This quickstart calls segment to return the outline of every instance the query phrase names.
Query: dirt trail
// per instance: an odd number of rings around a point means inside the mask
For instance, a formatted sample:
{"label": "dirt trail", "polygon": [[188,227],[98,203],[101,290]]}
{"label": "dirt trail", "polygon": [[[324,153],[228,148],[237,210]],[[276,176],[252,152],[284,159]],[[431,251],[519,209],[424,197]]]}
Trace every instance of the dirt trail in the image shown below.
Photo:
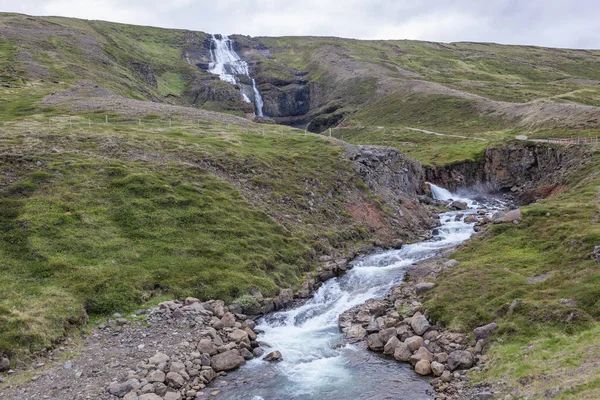
{"label": "dirt trail", "polygon": [[486,139],[475,137],[466,136],[450,134],[445,134],[427,130],[417,128],[405,127],[405,129],[416,131],[426,134],[434,135],[438,136],[453,137],[464,139],[486,141]]}

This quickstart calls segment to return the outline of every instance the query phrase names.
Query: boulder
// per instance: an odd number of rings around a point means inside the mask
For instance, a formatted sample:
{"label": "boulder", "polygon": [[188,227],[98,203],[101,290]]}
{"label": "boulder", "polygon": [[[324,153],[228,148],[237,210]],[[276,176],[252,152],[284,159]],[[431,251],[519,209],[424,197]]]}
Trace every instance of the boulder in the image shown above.
{"label": "boulder", "polygon": [[471,368],[474,364],[475,360],[473,354],[468,351],[462,350],[458,350],[450,353],[448,357],[447,365],[450,371],[453,371],[457,369],[466,369]]}
{"label": "boulder", "polygon": [[393,354],[394,359],[398,360],[399,361],[408,362],[412,356],[412,352],[409,348],[405,342],[404,343],[400,342],[396,347]]}
{"label": "boulder", "polygon": [[456,210],[465,210],[468,208],[468,204],[465,202],[456,201],[452,201],[452,202],[448,204],[448,208]]}
{"label": "boulder", "polygon": [[418,335],[423,335],[431,326],[427,318],[419,313],[412,317],[411,322],[411,327],[417,336]]}
{"label": "boulder", "polygon": [[346,330],[345,334],[345,338],[349,340],[350,341],[358,341],[362,340],[366,337],[367,333],[366,329],[364,328],[360,325],[354,325],[352,326]]}
{"label": "boulder", "polygon": [[220,300],[215,300],[217,301],[212,302],[212,309],[213,313],[216,317],[221,318],[224,316],[225,312],[225,307],[224,302]]}
{"label": "boulder", "polygon": [[424,347],[421,347],[411,356],[409,361],[412,365],[416,365],[419,361],[424,360],[431,362],[435,359],[432,353]]}
{"label": "boulder", "polygon": [[442,375],[445,370],[445,366],[443,364],[436,361],[432,361],[434,362],[431,362],[431,369],[434,376],[438,377]]}
{"label": "boulder", "polygon": [[178,389],[184,386],[185,382],[185,381],[182,375],[176,372],[168,372],[166,376],[165,382],[166,382],[168,386]]}
{"label": "boulder", "polygon": [[443,264],[444,269],[445,268],[452,268],[459,264],[457,260],[452,259],[447,261]]}
{"label": "boulder", "polygon": [[439,363],[446,363],[448,359],[448,354],[444,352],[442,352],[434,355],[434,360]]}
{"label": "boulder", "polygon": [[435,283],[429,282],[423,282],[425,283],[420,283],[415,286],[415,290],[417,295],[420,295],[431,290],[435,287]]}
{"label": "boulder", "polygon": [[164,372],[159,370],[155,370],[151,372],[146,376],[146,380],[150,383],[158,382],[162,382],[161,383],[165,381],[166,376]]}
{"label": "boulder", "polygon": [[190,305],[196,303],[200,303],[200,300],[196,298],[191,297],[187,297],[184,301],[185,306],[186,305]]}
{"label": "boulder", "polygon": [[417,362],[415,366],[415,372],[420,375],[424,375],[423,376],[431,374],[432,371],[430,362],[426,360],[422,360],[418,362]]}
{"label": "boulder", "polygon": [[139,399],[137,400],[163,400],[162,397],[159,396],[153,393],[148,393],[147,394],[143,394],[137,398]]}
{"label": "boulder", "polygon": [[592,259],[595,259],[599,264],[600,262],[600,246],[595,246],[593,251],[592,254]]}
{"label": "boulder", "polygon": [[247,332],[243,330],[235,328],[233,331],[228,334],[229,339],[237,343],[244,342],[250,343],[249,342],[249,336]]}
{"label": "boulder", "polygon": [[10,368],[10,362],[8,358],[2,357],[0,359],[0,372],[5,372],[9,370]]}
{"label": "boulder", "polygon": [[141,388],[140,382],[136,379],[131,379],[123,383],[114,382],[110,384],[108,388],[108,392],[113,395],[118,397],[122,397],[129,392],[137,390]]}
{"label": "boulder", "polygon": [[521,209],[516,209],[507,212],[503,215],[498,215],[498,213],[493,216],[492,221],[495,223],[513,223],[516,221],[520,221],[522,218],[522,214],[520,210]]}
{"label": "boulder", "polygon": [[170,367],[169,370],[171,372],[175,372],[180,374],[185,373],[186,373],[186,367],[184,363],[180,362],[173,362]]}
{"label": "boulder", "polygon": [[263,360],[271,362],[278,362],[283,360],[282,355],[280,351],[274,351],[272,352],[271,352],[264,357]]}
{"label": "boulder", "polygon": [[442,381],[447,383],[451,381],[452,379],[452,375],[450,371],[446,370],[442,373],[442,374],[440,378]]}
{"label": "boulder", "polygon": [[229,312],[228,312],[224,314],[220,321],[223,325],[223,327],[227,328],[228,327],[235,327],[236,320],[233,314]]}
{"label": "boulder", "polygon": [[396,335],[396,328],[392,327],[390,328],[384,329],[380,331],[379,331],[378,335],[380,340],[385,344],[391,339],[389,338],[395,337]]}
{"label": "boulder", "polygon": [[389,339],[385,345],[383,351],[384,354],[389,355],[393,355],[397,346],[401,343],[399,339],[395,335]]}
{"label": "boulder", "polygon": [[206,338],[200,340],[197,346],[198,351],[201,353],[206,354],[213,355],[217,354],[217,348],[211,339]]}
{"label": "boulder", "polygon": [[168,392],[163,396],[163,400],[181,400],[181,395],[177,392]]}
{"label": "boulder", "polygon": [[289,304],[293,301],[293,289],[281,289],[279,294],[279,298],[283,306],[285,306]]}
{"label": "boulder", "polygon": [[216,355],[211,358],[211,366],[215,372],[226,371],[231,370],[237,368],[245,362],[244,358],[241,356],[238,350],[229,350],[222,353]]}
{"label": "boulder", "polygon": [[472,223],[476,223],[477,221],[477,217],[472,215],[469,215],[464,218],[464,222],[468,224]]}
{"label": "boulder", "polygon": [[498,329],[498,324],[494,322],[491,323],[474,329],[475,338],[476,340],[485,339],[488,337]]}
{"label": "boulder", "polygon": [[154,356],[149,359],[149,363],[152,364],[157,365],[168,362],[170,359],[170,357],[163,353],[156,353]]}
{"label": "boulder", "polygon": [[422,337],[418,336],[413,336],[408,338],[403,342],[405,343],[408,348],[411,354],[418,350],[420,348],[424,346],[424,341]]}
{"label": "boulder", "polygon": [[373,333],[369,335],[368,336],[366,341],[368,346],[371,350],[377,351],[381,351],[384,347],[385,343],[381,340],[378,333]]}

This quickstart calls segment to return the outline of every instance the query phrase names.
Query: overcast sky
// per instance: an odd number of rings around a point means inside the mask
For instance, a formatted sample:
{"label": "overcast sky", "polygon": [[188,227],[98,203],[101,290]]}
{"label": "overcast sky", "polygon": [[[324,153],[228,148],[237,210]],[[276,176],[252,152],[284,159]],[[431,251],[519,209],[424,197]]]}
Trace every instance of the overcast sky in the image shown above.
{"label": "overcast sky", "polygon": [[412,0],[219,0],[212,1],[196,0],[0,0],[0,11],[10,11],[36,15],[55,15],[175,28],[179,28],[226,34],[237,33],[256,36],[304,35],[334,36],[367,39],[415,39],[446,42],[457,41],[480,41],[513,44],[528,44],[559,47],[600,49],[600,1],[596,0]]}

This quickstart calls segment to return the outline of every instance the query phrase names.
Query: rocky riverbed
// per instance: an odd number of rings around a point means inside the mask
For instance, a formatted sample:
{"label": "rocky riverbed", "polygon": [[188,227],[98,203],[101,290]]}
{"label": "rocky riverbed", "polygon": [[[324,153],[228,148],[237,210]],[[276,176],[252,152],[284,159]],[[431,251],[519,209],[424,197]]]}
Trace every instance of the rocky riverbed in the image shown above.
{"label": "rocky riverbed", "polygon": [[[139,310],[137,314],[126,318],[117,314],[91,332],[80,346],[73,345],[57,348],[49,353],[44,361],[9,372],[8,376],[15,375],[14,382],[0,392],[0,399],[78,399],[177,400],[203,399],[219,393],[205,388],[215,379],[240,366],[250,359],[263,356],[263,351],[256,340],[255,322],[243,313],[239,305],[227,306],[220,300],[201,303],[198,299],[189,298],[184,301],[166,301],[151,309]],[[265,357],[275,360],[277,356],[272,354]],[[21,380],[30,380],[24,384],[19,384]]]}

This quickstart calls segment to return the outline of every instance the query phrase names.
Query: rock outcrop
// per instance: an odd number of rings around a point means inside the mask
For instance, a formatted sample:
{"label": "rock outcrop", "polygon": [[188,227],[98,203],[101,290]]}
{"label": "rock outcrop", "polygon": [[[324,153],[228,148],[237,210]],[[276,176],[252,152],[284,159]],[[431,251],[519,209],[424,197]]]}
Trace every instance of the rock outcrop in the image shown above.
{"label": "rock outcrop", "polygon": [[542,143],[513,143],[498,147],[487,148],[481,160],[460,162],[440,167],[435,166],[427,168],[425,172],[427,181],[440,185],[454,192],[463,187],[485,192],[514,192],[516,204],[526,204],[547,196],[560,190],[570,170],[585,162],[589,155],[583,146],[567,146]]}

